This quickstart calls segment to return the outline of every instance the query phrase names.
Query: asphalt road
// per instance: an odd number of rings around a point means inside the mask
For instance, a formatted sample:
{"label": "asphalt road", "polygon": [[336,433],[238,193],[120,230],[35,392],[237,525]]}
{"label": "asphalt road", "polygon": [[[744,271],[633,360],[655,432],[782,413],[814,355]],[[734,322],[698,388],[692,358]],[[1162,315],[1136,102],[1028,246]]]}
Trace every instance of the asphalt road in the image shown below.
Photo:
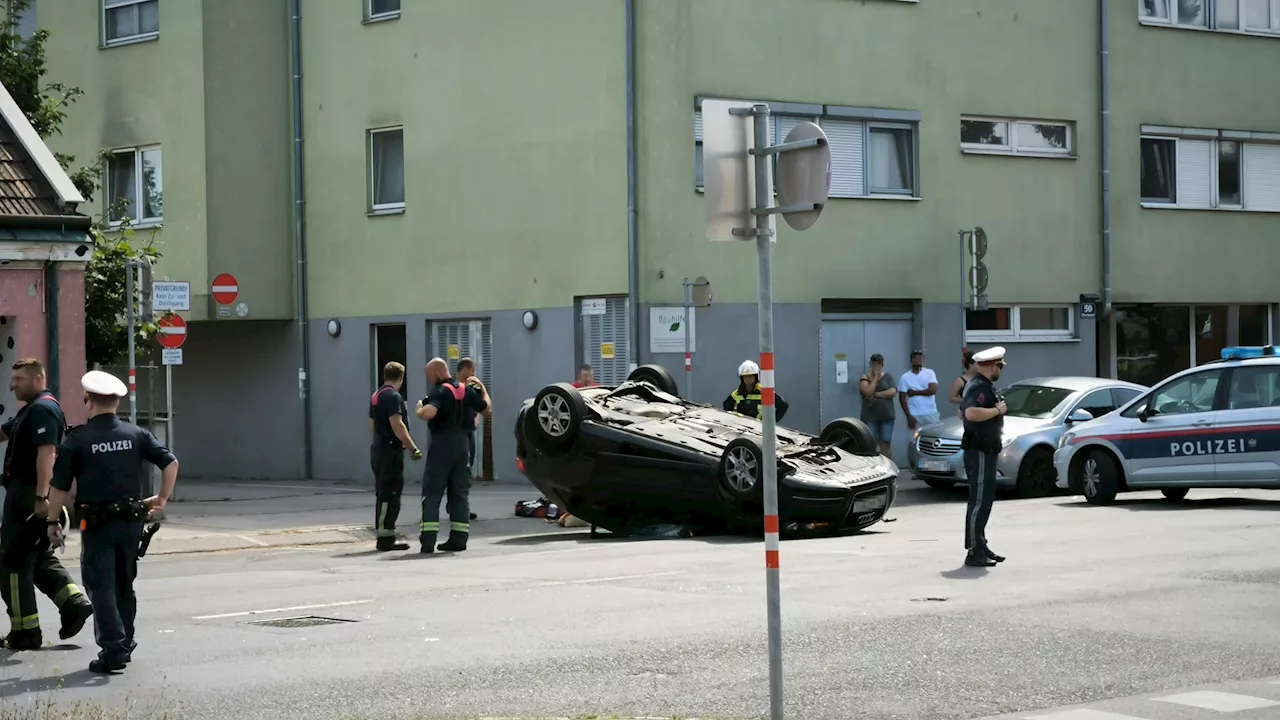
{"label": "asphalt road", "polygon": [[[584,531],[556,529],[540,520],[480,521],[470,551],[453,556],[375,555],[366,544],[145,559],[137,585],[142,608],[136,660],[124,674],[102,679],[83,670],[95,651],[89,629],[74,640],[84,647],[16,653],[0,661],[0,710],[29,706],[38,699],[173,709],[171,717],[328,719],[609,714],[719,718],[763,718],[768,708],[762,542],[728,538],[680,540],[591,540]],[[861,536],[785,541],[782,552],[787,717],[809,720],[944,720],[998,716],[1089,718],[1029,711],[1078,705],[1121,703],[1128,718],[1197,720],[1219,716],[1216,711],[1136,697],[1210,686],[1267,697],[1258,682],[1279,702],[1280,646],[1279,492],[1193,491],[1187,501],[1174,504],[1147,493],[1127,496],[1114,508],[1091,507],[1070,498],[999,501],[988,532],[994,549],[1010,559],[991,571],[962,568],[963,494],[940,499],[924,490],[907,489],[890,521]],[[314,614],[347,622],[299,628],[258,627],[250,621]],[[1230,713],[1237,720],[1280,717],[1274,705]],[[52,608],[45,607],[46,637],[52,635]]]}

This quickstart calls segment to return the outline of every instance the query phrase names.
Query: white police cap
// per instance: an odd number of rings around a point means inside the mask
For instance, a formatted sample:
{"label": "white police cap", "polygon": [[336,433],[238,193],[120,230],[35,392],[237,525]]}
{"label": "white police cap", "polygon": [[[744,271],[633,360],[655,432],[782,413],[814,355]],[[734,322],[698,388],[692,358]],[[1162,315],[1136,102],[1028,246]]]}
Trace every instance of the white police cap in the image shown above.
{"label": "white police cap", "polygon": [[986,363],[1003,360],[1006,352],[1005,347],[997,346],[979,352],[974,354],[972,358],[974,363]]}
{"label": "white police cap", "polygon": [[109,373],[97,370],[92,370],[83,375],[81,381],[83,389],[87,392],[98,395],[124,397],[129,393],[126,386],[120,379]]}

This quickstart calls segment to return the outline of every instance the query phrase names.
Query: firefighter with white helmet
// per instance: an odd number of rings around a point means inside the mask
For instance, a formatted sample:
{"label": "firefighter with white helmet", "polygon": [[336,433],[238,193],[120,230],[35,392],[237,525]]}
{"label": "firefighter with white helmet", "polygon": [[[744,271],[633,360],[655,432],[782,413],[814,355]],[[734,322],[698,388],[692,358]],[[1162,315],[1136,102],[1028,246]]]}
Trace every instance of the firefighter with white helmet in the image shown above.
{"label": "firefighter with white helmet", "polygon": [[[738,367],[739,385],[725,400],[723,404],[723,409],[728,412],[732,412],[757,419],[762,419],[762,411],[761,406],[762,398],[761,387],[759,383],[760,370],[757,364],[750,360],[746,360]],[[776,420],[780,421],[788,410],[788,404],[782,396],[775,391]]]}

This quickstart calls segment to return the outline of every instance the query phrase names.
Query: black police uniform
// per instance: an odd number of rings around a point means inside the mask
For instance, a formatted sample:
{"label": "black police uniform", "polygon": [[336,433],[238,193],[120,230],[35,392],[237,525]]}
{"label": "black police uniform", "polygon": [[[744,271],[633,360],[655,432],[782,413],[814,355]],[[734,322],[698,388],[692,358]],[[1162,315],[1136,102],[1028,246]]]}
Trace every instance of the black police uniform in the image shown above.
{"label": "black police uniform", "polygon": [[374,475],[377,504],[375,524],[378,548],[395,548],[395,528],[401,508],[401,497],[404,485],[404,445],[396,435],[390,423],[390,418],[398,414],[407,425],[408,413],[405,401],[396,389],[389,385],[383,385],[372,396],[369,414],[374,423],[374,435],[371,448],[371,464]]}
{"label": "black police uniform", "polygon": [[94,609],[95,636],[102,652],[89,668],[97,673],[120,669],[130,660],[135,646],[136,598],[132,585],[136,577],[138,552],[148,511],[143,502],[143,461],[163,469],[176,460],[175,456],[148,431],[120,420],[113,414],[100,414],[70,433],[59,450],[52,485],[58,490],[69,491],[74,479],[79,481],[75,507],[80,521],[82,551],[81,566],[82,579]]}
{"label": "black police uniform", "polygon": [[420,524],[421,553],[433,553],[439,528],[440,501],[447,492],[446,508],[450,521],[450,539],[438,547],[442,550],[451,551],[465,550],[470,528],[469,493],[470,475],[468,435],[473,430],[475,413],[484,410],[484,399],[477,390],[448,377],[433,389],[423,403],[437,407],[437,413],[429,423],[431,438],[424,471],[422,517]]}
{"label": "black police uniform", "polygon": [[[1003,416],[999,415],[978,423],[964,418],[962,439],[963,459],[969,488],[965,532],[965,546],[968,553],[967,564],[990,565],[997,558],[987,546],[985,531],[992,509],[996,491],[997,460],[1001,447]],[[969,408],[995,408],[999,400],[996,390],[990,380],[978,374],[965,387],[961,406],[963,411]]]}
{"label": "black police uniform", "polygon": [[[43,519],[29,520],[33,516],[37,490],[36,464],[39,447],[49,445],[56,447],[62,442],[66,427],[65,418],[55,398],[45,390],[19,411],[16,416],[0,428],[9,439],[5,454],[3,475],[6,491],[0,528],[0,545],[7,563],[3,568],[4,577],[0,582],[0,594],[8,608],[11,628],[6,642],[11,649],[35,649],[43,644],[35,592],[37,588],[56,603],[62,620],[61,639],[67,639],[78,633],[92,613],[89,602],[54,554],[52,547],[40,541],[46,537]],[[23,532],[28,526],[34,527],[34,532]]]}
{"label": "black police uniform", "polygon": [[[741,383],[724,401],[722,407],[727,412],[735,412],[748,417],[762,418],[762,386],[757,382],[754,388],[748,389]],[[780,421],[787,412],[789,405],[785,399],[775,391],[774,395],[775,413],[775,420]]]}

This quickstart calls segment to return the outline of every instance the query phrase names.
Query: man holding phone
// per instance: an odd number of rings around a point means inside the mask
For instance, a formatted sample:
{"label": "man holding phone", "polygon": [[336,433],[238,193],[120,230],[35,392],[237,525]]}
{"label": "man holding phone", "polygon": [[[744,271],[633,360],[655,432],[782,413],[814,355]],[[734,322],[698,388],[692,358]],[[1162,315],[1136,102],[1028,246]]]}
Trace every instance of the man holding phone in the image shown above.
{"label": "man holding phone", "polygon": [[1002,448],[1003,417],[1007,411],[1006,403],[999,398],[993,382],[999,379],[1004,366],[1005,348],[997,346],[974,354],[973,359],[976,375],[966,386],[962,404],[964,430],[962,444],[969,495],[966,516],[965,543],[967,554],[964,565],[974,567],[990,567],[1006,559],[988,548],[985,529],[992,510],[996,489],[997,457]]}

